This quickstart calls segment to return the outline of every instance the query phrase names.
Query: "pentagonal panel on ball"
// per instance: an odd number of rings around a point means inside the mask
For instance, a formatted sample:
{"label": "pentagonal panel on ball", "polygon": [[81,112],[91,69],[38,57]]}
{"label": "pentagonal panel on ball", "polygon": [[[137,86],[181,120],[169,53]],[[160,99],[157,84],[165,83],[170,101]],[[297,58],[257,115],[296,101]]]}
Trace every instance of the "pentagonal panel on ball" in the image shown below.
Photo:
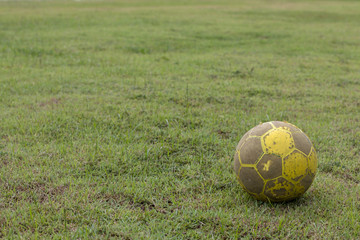
{"label": "pentagonal panel on ball", "polygon": [[283,159],[284,175],[290,179],[296,180],[300,179],[304,176],[306,175],[308,168],[308,158],[302,153],[297,150],[295,150],[290,154]]}
{"label": "pentagonal panel on ball", "polygon": [[264,144],[265,149],[265,153],[273,154],[278,156],[283,157],[290,153],[295,147],[294,141],[290,132],[285,130],[279,129],[274,129],[262,137],[262,140]]}
{"label": "pentagonal panel on ball", "polygon": [[294,193],[295,188],[294,184],[293,184],[284,178],[280,177],[273,180],[268,181],[265,186],[264,193],[270,200],[275,201],[283,201],[288,200],[295,197],[295,191]]}
{"label": "pentagonal panel on ball", "polygon": [[241,147],[240,150],[240,159],[242,164],[255,164],[260,157],[263,153],[260,138],[256,137],[249,137]]}
{"label": "pentagonal panel on ball", "polygon": [[258,194],[262,192],[264,186],[264,182],[263,180],[258,174],[254,168],[250,167],[242,167],[239,172],[239,179],[247,191]]}
{"label": "pentagonal panel on ball", "polygon": [[278,128],[290,131],[293,133],[294,132],[300,131],[301,130],[294,125],[286,122],[277,121],[273,121],[272,124],[277,128]]}
{"label": "pentagonal panel on ball", "polygon": [[299,150],[305,154],[306,155],[308,155],[310,153],[312,146],[311,142],[310,141],[306,135],[302,132],[300,131],[292,134],[295,144],[295,148]]}
{"label": "pentagonal panel on ball", "polygon": [[271,154],[266,154],[261,157],[261,158],[256,167],[258,171],[265,180],[267,179],[271,179],[282,176],[282,159],[278,156]]}
{"label": "pentagonal panel on ball", "polygon": [[271,124],[269,123],[265,123],[261,124],[253,128],[250,135],[253,136],[261,136],[271,129],[273,128]]}

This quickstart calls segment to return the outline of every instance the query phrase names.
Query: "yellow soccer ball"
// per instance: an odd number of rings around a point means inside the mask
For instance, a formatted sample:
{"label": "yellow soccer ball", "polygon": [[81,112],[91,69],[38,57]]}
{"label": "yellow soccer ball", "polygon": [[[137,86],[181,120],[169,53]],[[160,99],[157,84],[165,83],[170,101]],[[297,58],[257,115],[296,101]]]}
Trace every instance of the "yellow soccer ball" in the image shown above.
{"label": "yellow soccer ball", "polygon": [[277,121],[273,121],[260,124],[253,128],[244,135],[237,146],[234,158],[234,169],[238,180],[244,190],[257,199],[265,201],[278,202],[288,201],[297,198],[306,192],[314,180],[317,169],[317,158],[315,150],[312,143],[305,133],[295,126],[289,123]]}

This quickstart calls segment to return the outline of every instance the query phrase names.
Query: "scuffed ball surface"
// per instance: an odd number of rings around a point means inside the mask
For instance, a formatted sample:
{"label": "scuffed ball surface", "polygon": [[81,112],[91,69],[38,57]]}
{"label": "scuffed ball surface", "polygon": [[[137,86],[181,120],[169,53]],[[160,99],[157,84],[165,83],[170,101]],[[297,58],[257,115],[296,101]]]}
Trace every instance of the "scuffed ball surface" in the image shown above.
{"label": "scuffed ball surface", "polygon": [[234,168],[239,182],[244,189],[258,200],[277,202],[292,200],[304,194],[314,180],[317,168],[317,159],[315,150],[309,138],[297,127],[289,123],[276,121],[261,124],[248,131],[241,139],[236,149],[234,160]]}

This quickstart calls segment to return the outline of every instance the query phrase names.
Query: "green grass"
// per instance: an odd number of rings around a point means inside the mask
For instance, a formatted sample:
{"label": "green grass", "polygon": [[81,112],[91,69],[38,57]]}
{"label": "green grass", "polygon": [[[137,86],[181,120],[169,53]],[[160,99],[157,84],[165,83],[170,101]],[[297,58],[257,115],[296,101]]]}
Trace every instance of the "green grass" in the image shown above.
{"label": "green grass", "polygon": [[[360,5],[359,1],[261,0],[199,0],[195,1],[129,0],[125,1],[48,1],[0,2],[0,238],[15,239],[105,239],[305,239],[360,239],[360,126],[360,41],[359,37]],[[255,201],[241,189],[232,170],[232,159],[237,143],[245,132],[259,123],[272,120],[286,120],[296,125],[310,136],[318,152],[319,170],[314,183],[302,198],[286,204],[272,204]]]}

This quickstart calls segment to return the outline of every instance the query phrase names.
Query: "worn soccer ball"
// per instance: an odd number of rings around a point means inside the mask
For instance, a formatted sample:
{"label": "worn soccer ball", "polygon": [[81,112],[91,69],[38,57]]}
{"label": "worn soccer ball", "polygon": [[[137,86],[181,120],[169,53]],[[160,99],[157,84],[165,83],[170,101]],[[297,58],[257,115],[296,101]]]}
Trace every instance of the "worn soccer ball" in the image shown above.
{"label": "worn soccer ball", "polygon": [[237,146],[234,158],[234,168],[239,182],[245,191],[257,199],[265,201],[278,202],[290,201],[304,194],[314,180],[317,168],[317,157],[313,145],[307,135],[298,128],[290,123],[277,121],[273,121],[260,124],[247,132],[241,139]]}

